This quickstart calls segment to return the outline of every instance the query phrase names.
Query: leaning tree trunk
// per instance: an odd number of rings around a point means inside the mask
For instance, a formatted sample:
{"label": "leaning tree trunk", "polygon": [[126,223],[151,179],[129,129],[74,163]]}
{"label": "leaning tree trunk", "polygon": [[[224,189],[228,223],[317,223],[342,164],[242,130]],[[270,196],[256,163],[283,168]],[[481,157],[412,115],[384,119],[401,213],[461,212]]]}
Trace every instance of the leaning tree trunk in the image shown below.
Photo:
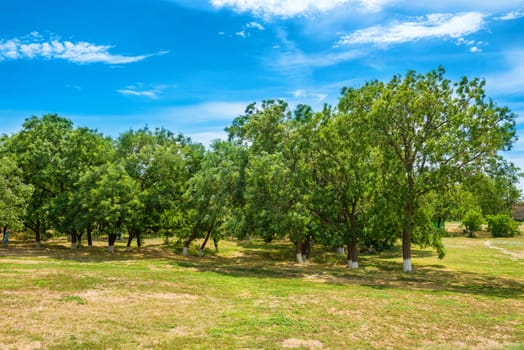
{"label": "leaning tree trunk", "polygon": [[192,232],[190,236],[188,237],[184,243],[183,250],[183,256],[187,256],[188,254],[189,247],[192,241],[197,237],[199,229],[199,225],[195,225],[192,230]]}
{"label": "leaning tree trunk", "polygon": [[135,235],[136,235],[134,230],[129,230],[128,234],[128,238],[126,247],[129,249],[131,245],[133,238],[134,240]]}
{"label": "leaning tree trunk", "polygon": [[199,255],[201,256],[203,255],[203,251],[205,247],[206,246],[211,234],[213,230],[214,225],[214,221],[210,226],[207,233],[204,241],[199,251]]}

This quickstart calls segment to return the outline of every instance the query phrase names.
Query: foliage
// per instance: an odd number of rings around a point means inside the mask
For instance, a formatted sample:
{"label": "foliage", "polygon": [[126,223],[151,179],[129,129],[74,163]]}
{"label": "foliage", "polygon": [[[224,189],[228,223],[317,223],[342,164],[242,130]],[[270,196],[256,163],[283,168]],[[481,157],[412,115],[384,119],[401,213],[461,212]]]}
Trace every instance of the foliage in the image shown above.
{"label": "foliage", "polygon": [[486,218],[488,225],[488,231],[495,237],[513,237],[519,234],[518,223],[512,219],[509,215],[505,214],[500,214],[496,215],[488,215]]}
{"label": "foliage", "polygon": [[129,234],[128,247],[135,236],[140,246],[140,235],[147,232],[185,239],[185,247],[201,236],[216,242],[226,234],[240,238],[259,236],[267,242],[285,237],[294,243],[298,261],[308,258],[313,241],[328,247],[347,245],[351,263],[358,263],[359,248],[375,251],[390,248],[401,237],[405,270],[411,272],[411,244],[434,247],[443,256],[442,231],[433,229],[432,222],[443,222],[449,218],[467,218],[477,209],[481,215],[506,213],[521,197],[516,185],[521,175],[520,170],[500,156],[500,151],[510,148],[515,139],[515,115],[486,97],[483,80],[466,78],[453,82],[446,78],[443,68],[423,74],[410,71],[404,76],[396,75],[388,82],[371,81],[358,88],[343,88],[336,107],[325,105],[319,112],[306,105],[298,105],[293,111],[284,100],[266,100],[248,105],[243,115],[237,117],[227,129],[229,141],[215,141],[208,149],[168,130],[146,128],[126,131],[114,140],[88,128],[75,128],[70,120],[56,115],[27,118],[20,132],[2,138],[0,154],[4,167],[0,172],[0,193],[7,202],[0,204],[0,219],[11,224],[21,223],[34,231],[37,242],[46,228],[79,237],[94,230],[112,235],[125,229]]}
{"label": "foliage", "polygon": [[470,210],[465,213],[465,214],[462,220],[462,225],[466,228],[467,232],[469,232],[470,237],[474,237],[474,232],[477,231],[481,230],[482,225],[484,222],[483,217],[480,211],[474,210]]}

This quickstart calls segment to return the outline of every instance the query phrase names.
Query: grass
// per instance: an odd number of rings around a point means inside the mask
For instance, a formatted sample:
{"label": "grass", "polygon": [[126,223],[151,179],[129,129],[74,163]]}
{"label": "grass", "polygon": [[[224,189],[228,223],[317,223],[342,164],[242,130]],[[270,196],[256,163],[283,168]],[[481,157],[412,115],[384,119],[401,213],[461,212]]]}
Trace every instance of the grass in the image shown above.
{"label": "grass", "polygon": [[524,259],[514,256],[523,252],[524,237],[498,239],[455,236],[444,239],[448,256],[440,261],[431,250],[413,249],[414,272],[408,275],[401,272],[402,264],[399,248],[377,255],[362,255],[358,271],[348,269],[343,257],[314,246],[314,260],[303,266],[294,263],[292,246],[287,242],[225,241],[220,243],[220,254],[215,254],[210,251],[198,258],[196,244],[188,257],[180,256],[178,247],[162,245],[160,240],[148,240],[144,248],[127,251],[121,244],[113,255],[107,253],[101,241],[90,251],[86,249],[68,250],[66,240],[53,239],[43,249],[35,249],[21,241],[13,241],[8,249],[0,248],[0,311],[2,323],[0,330],[0,349],[7,349],[348,349],[524,349]]}

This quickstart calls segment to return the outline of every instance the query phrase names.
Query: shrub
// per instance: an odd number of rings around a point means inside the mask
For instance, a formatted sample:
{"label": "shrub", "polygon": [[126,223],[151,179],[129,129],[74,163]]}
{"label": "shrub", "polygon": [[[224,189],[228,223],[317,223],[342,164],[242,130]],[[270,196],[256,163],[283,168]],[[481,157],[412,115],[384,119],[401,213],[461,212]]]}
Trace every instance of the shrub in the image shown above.
{"label": "shrub", "polygon": [[475,210],[468,210],[465,214],[463,220],[462,219],[462,224],[466,229],[467,232],[469,232],[470,237],[473,237],[475,231],[479,231],[483,222],[482,214],[479,211]]}
{"label": "shrub", "polygon": [[511,237],[515,236],[519,234],[518,223],[513,220],[509,215],[505,214],[499,214],[497,215],[491,215],[487,217],[488,227],[488,231],[495,237]]}

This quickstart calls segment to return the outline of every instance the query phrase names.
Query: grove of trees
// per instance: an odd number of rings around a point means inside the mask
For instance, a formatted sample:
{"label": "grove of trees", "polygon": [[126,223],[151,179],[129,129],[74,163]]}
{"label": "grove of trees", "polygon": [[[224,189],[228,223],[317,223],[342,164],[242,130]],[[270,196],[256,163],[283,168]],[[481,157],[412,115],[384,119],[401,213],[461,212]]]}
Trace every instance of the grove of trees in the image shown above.
{"label": "grove of trees", "polygon": [[238,116],[227,129],[228,141],[217,140],[208,148],[164,129],[130,130],[113,139],[88,128],[77,128],[66,118],[56,115],[28,118],[17,133],[0,138],[0,196],[0,224],[33,232],[37,247],[48,230],[71,236],[72,248],[80,247],[84,234],[90,247],[93,232],[106,235],[110,252],[119,233],[126,232],[129,247],[135,239],[139,247],[144,233],[151,232],[183,241],[184,255],[195,239],[204,238],[200,252],[211,239],[218,251],[218,241],[225,235],[239,238],[260,237],[269,243],[274,239],[289,239],[295,244],[297,263],[309,259],[313,243],[332,249],[347,246],[349,268],[358,268],[359,250],[380,251],[401,240],[405,272],[412,272],[411,245],[433,246],[443,258],[442,223],[447,219],[462,219],[468,212],[475,211],[484,216],[508,213],[521,196],[518,189],[519,169],[501,156],[501,151],[509,150],[516,139],[515,114],[505,107],[500,107],[484,94],[484,80],[464,78],[457,82],[448,81],[443,68],[423,74],[413,72],[395,76],[389,82],[371,81],[358,88],[343,88],[337,106],[325,106],[320,112],[301,104],[293,110],[284,100],[268,100],[248,105],[243,115]]}

